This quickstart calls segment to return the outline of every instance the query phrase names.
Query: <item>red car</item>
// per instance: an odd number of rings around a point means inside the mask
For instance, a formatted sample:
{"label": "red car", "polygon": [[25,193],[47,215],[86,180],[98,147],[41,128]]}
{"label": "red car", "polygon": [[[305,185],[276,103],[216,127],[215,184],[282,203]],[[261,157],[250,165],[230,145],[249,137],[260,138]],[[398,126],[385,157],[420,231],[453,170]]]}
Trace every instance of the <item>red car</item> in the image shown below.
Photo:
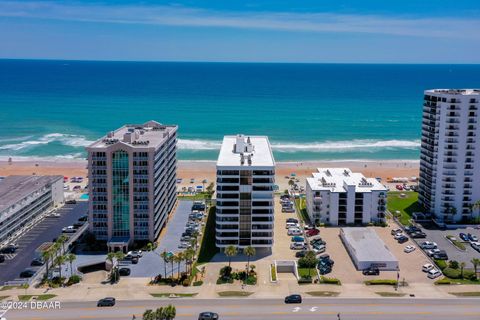
{"label": "red car", "polygon": [[396,185],[396,189],[400,191],[404,190],[403,189],[403,186],[401,185]]}
{"label": "red car", "polygon": [[306,231],[306,235],[310,237],[317,235],[320,233],[320,230],[316,229],[311,229]]}

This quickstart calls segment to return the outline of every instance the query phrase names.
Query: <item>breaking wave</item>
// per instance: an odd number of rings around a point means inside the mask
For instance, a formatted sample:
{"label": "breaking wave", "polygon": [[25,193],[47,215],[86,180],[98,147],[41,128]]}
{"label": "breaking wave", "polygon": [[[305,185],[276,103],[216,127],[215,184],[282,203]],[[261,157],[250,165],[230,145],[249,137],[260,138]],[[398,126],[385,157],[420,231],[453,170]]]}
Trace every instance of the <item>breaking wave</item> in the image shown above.
{"label": "breaking wave", "polygon": [[0,150],[18,151],[35,147],[41,145],[46,145],[53,142],[59,142],[64,145],[74,147],[84,147],[92,143],[92,141],[88,140],[83,136],[79,135],[66,134],[56,133],[50,133],[52,134],[47,134],[36,139],[32,139],[28,136],[29,140],[25,140],[17,143],[11,143],[3,145],[0,145]]}

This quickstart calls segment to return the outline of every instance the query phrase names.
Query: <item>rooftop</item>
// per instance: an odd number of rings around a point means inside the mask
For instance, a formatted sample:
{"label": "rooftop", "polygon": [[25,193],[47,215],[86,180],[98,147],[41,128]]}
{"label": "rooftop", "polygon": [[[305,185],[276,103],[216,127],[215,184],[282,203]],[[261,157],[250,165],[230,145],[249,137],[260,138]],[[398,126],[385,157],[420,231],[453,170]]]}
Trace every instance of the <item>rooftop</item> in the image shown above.
{"label": "rooftop", "polygon": [[123,143],[135,148],[142,148],[155,147],[163,144],[164,141],[168,139],[169,136],[175,133],[178,128],[176,125],[163,125],[153,120],[142,124],[128,124],[114,131],[107,133],[108,134],[93,143],[87,148],[103,148],[118,143]]}
{"label": "rooftop", "polygon": [[317,168],[318,172],[312,174],[313,177],[307,178],[307,183],[313,191],[319,191],[325,190],[333,192],[346,192],[345,186],[355,186],[355,192],[387,191],[386,187],[379,182],[374,178],[366,178],[362,173],[355,173],[347,168]]}
{"label": "rooftop", "polygon": [[453,95],[480,95],[480,89],[432,89],[430,90],[425,90],[425,93],[437,93]]}
{"label": "rooftop", "polygon": [[57,181],[58,180],[63,180],[63,176],[58,175],[52,176],[43,176],[30,175],[26,176],[8,176],[3,179],[0,183],[0,212],[8,208],[17,203],[22,199],[36,191]]}
{"label": "rooftop", "polygon": [[377,234],[374,229],[362,227],[350,227],[348,228],[342,228],[341,231],[356,257],[358,261],[384,262],[393,261],[398,261]]}
{"label": "rooftop", "polygon": [[221,147],[217,163],[217,166],[243,166],[247,167],[251,166],[255,167],[262,166],[267,166],[274,167],[275,163],[268,137],[264,136],[251,136],[238,135],[234,136],[225,136]]}

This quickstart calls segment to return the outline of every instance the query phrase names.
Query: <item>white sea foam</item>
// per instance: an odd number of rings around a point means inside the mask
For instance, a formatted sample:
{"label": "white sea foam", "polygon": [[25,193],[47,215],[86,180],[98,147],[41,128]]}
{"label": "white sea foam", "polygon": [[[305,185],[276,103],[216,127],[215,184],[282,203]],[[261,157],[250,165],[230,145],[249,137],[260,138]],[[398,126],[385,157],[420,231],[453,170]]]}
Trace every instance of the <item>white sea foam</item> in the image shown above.
{"label": "white sea foam", "polygon": [[[306,152],[337,152],[360,151],[377,151],[380,149],[410,149],[414,150],[420,147],[420,140],[373,140],[361,139],[363,140],[341,141],[332,141],[305,143],[289,143],[285,142],[281,143],[272,142],[272,149],[277,152],[297,152],[301,151]],[[179,139],[178,143],[179,149],[190,150],[219,150],[222,142],[203,140],[191,140]]]}
{"label": "white sea foam", "polygon": [[77,147],[85,147],[93,142],[88,140],[83,136],[79,135],[56,133],[51,133],[32,140],[31,137],[26,137],[29,139],[19,142],[19,143],[0,145],[0,150],[4,150],[17,151],[31,148],[40,145],[45,145],[54,142],[59,142],[64,145],[68,146]]}

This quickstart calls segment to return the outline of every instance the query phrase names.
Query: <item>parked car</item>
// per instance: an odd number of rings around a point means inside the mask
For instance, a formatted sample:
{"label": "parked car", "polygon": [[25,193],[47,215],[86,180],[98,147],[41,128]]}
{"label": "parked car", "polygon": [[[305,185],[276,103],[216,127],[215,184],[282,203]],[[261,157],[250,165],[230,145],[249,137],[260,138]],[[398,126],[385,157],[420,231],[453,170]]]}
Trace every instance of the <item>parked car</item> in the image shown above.
{"label": "parked car", "polygon": [[400,238],[407,237],[402,233],[398,233],[394,235],[394,239],[397,240]]}
{"label": "parked car", "polygon": [[219,319],[219,315],[217,313],[211,312],[203,312],[199,314],[198,320],[217,320]]}
{"label": "parked car", "polygon": [[34,259],[31,262],[31,266],[42,266],[44,265],[44,261],[42,259],[38,258]]}
{"label": "parked car", "polygon": [[293,303],[302,303],[302,299],[301,295],[297,294],[293,294],[288,296],[286,296],[284,301],[288,304]]}
{"label": "parked car", "polygon": [[448,260],[448,256],[446,252],[444,250],[440,250],[440,252],[436,253],[433,255],[433,259],[438,260]]}
{"label": "parked car", "polygon": [[319,254],[325,252],[326,250],[326,246],[323,244],[316,244],[314,245],[313,246],[313,250],[315,254]]}
{"label": "parked car", "polygon": [[334,261],[332,260],[328,254],[323,254],[318,257],[319,261],[319,263],[324,262],[332,266],[334,265]]}
{"label": "parked car", "polygon": [[428,278],[433,279],[434,279],[441,276],[443,274],[440,271],[434,268],[429,271],[428,270],[427,276]]}
{"label": "parked car", "polygon": [[437,248],[437,244],[434,242],[429,241],[425,241],[420,245],[422,249],[433,249]]}
{"label": "parked car", "polygon": [[399,228],[391,230],[391,235],[395,235],[403,232],[402,229]]}
{"label": "parked car", "polygon": [[5,256],[4,255],[0,255],[0,263],[3,263],[5,260]]}
{"label": "parked car", "polygon": [[479,252],[480,252],[480,242],[471,242],[470,244],[473,249]]}
{"label": "parked car", "polygon": [[105,297],[107,298],[100,299],[97,303],[97,307],[114,306],[116,302],[115,298],[111,297]]}
{"label": "parked car", "polygon": [[433,269],[434,269],[434,266],[433,265],[428,263],[428,264],[423,265],[422,267],[422,271],[424,272],[428,272]]}
{"label": "parked car", "polygon": [[28,269],[23,271],[22,271],[19,276],[21,278],[31,278],[35,273],[35,271],[33,270]]}
{"label": "parked car", "polygon": [[286,225],[286,229],[295,228],[299,229],[300,227],[301,226],[297,223],[293,222],[287,222]]}
{"label": "parked car", "polygon": [[426,238],[426,233],[422,232],[414,232],[410,234],[410,236],[413,240],[414,239]]}
{"label": "parked car", "polygon": [[440,252],[441,250],[437,248],[432,249],[426,250],[427,255],[431,257],[432,257],[436,254]]}
{"label": "parked car", "polygon": [[138,264],[139,258],[138,257],[134,257],[131,259],[131,263],[134,264]]}
{"label": "parked car", "polygon": [[411,245],[407,245],[404,249],[405,254],[406,253],[410,253],[416,250],[416,248],[415,247]]}
{"label": "parked car", "polygon": [[478,242],[478,237],[474,235],[473,235],[470,233],[468,233],[468,240],[472,242]]}
{"label": "parked car", "polygon": [[305,256],[307,252],[306,250],[301,250],[303,251],[299,251],[295,253],[295,257],[297,258],[301,258],[305,257]]}
{"label": "parked car", "polygon": [[320,230],[316,229],[309,229],[311,230],[307,230],[306,233],[307,236],[310,237],[317,235],[320,233]]}
{"label": "parked car", "polygon": [[[65,201],[65,204],[75,204],[78,202],[74,199],[72,199]],[[74,189],[75,191],[75,188]]]}
{"label": "parked car", "polygon": [[295,250],[305,250],[306,248],[306,247],[305,243],[297,242],[295,242],[290,244],[290,249]]}
{"label": "parked car", "polygon": [[296,228],[290,228],[287,233],[289,236],[302,235],[302,231],[300,229]]}
{"label": "parked car", "polygon": [[9,245],[0,249],[0,253],[7,254],[12,254],[16,252],[17,248],[14,246]]}
{"label": "parked car", "polygon": [[380,274],[380,270],[378,268],[372,267],[371,268],[365,269],[362,271],[363,276],[364,275],[378,275]]}
{"label": "parked car", "polygon": [[400,191],[404,190],[403,189],[403,186],[401,185],[396,185],[396,189]]}
{"label": "parked car", "polygon": [[120,268],[119,271],[119,275],[122,276],[128,276],[132,273],[131,272],[130,268],[122,267],[124,268]]}
{"label": "parked car", "polygon": [[469,241],[468,235],[464,233],[460,233],[459,236],[462,241]]}
{"label": "parked car", "polygon": [[297,219],[293,218],[288,218],[287,220],[286,218],[286,223],[293,223],[297,224],[299,221]]}
{"label": "parked car", "polygon": [[62,228],[62,232],[65,233],[75,233],[76,231],[75,227],[72,225],[73,226],[69,226]]}
{"label": "parked car", "polygon": [[415,226],[409,226],[405,227],[406,234],[407,233],[409,234],[417,232],[421,232],[421,229]]}
{"label": "parked car", "polygon": [[294,236],[291,238],[291,242],[303,242],[306,240],[303,237],[299,236]]}
{"label": "parked car", "polygon": [[397,239],[397,241],[400,245],[401,244],[402,244],[408,241],[408,237],[404,236],[400,237]]}

